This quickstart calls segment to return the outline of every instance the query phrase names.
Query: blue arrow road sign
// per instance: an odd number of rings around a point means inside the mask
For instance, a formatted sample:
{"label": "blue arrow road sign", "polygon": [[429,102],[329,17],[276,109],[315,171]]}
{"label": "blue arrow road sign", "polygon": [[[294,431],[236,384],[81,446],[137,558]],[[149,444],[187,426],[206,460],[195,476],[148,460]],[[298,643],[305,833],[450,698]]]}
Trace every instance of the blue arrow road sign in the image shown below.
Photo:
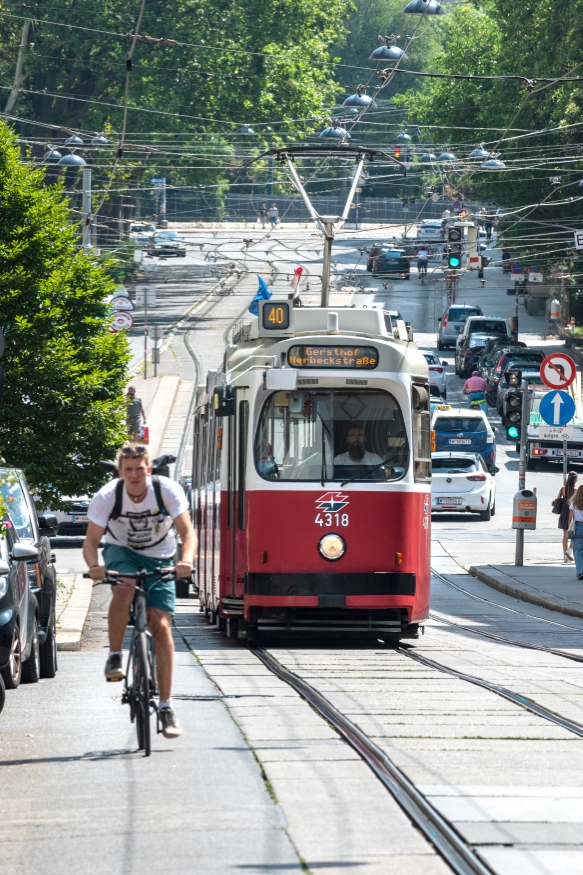
{"label": "blue arrow road sign", "polygon": [[575,412],[575,404],[571,395],[566,392],[557,390],[553,390],[545,394],[541,400],[539,410],[541,418],[549,425],[559,426],[563,426],[569,423],[573,417]]}

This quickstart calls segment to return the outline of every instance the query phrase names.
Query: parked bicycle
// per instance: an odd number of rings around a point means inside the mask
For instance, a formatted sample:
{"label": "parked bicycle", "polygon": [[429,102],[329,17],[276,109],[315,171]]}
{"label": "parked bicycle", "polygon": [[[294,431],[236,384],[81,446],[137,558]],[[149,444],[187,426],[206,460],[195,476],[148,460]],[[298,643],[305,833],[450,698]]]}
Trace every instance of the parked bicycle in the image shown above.
{"label": "parked bicycle", "polygon": [[[130,721],[136,724],[138,749],[144,751],[144,756],[149,756],[151,752],[151,734],[150,719],[152,714],[156,713],[156,730],[158,734],[162,731],[157,704],[154,697],[158,696],[154,639],[148,629],[148,624],[145,585],[148,581],[156,579],[165,582],[176,578],[174,568],[160,568],[150,572],[142,571],[136,574],[119,574],[111,572],[101,581],[95,582],[94,586],[106,584],[113,586],[134,586],[135,590],[134,596],[130,609],[129,625],[133,627],[122,700],[122,704],[130,704]],[[133,585],[126,580],[135,580]],[[89,574],[82,575],[88,578]]]}

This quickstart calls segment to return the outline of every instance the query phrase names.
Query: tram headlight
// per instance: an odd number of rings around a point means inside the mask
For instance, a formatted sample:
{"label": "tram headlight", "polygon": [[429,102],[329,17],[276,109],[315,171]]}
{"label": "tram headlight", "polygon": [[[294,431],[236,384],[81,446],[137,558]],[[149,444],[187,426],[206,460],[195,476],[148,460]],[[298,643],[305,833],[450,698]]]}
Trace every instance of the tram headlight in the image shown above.
{"label": "tram headlight", "polygon": [[327,560],[332,561],[340,559],[344,554],[346,550],[346,544],[343,538],[337,534],[330,533],[323,536],[318,543],[318,549],[321,555]]}

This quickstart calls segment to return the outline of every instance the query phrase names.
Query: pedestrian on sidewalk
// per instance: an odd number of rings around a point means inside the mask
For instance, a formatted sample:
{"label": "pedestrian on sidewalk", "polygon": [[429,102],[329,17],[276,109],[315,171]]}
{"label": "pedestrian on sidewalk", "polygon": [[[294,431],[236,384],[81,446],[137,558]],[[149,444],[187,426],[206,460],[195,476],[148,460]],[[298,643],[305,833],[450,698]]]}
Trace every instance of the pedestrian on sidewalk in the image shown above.
{"label": "pedestrian on sidewalk", "polygon": [[258,219],[263,229],[265,229],[267,220],[267,208],[264,202],[258,212]]}
{"label": "pedestrian on sidewalk", "polygon": [[141,419],[146,424],[146,416],[141,399],[136,396],[136,390],[134,386],[129,386],[127,393],[127,412],[126,417],[128,434],[131,441],[137,442],[140,438]]}
{"label": "pedestrian on sidewalk", "polygon": [[553,503],[553,509],[556,514],[558,505],[559,516],[558,526],[563,532],[562,542],[563,546],[564,561],[566,565],[573,560],[572,543],[570,550],[568,544],[568,534],[570,515],[570,504],[576,489],[577,472],[571,471],[568,475],[566,482],[561,488],[557,497]]}
{"label": "pedestrian on sidewalk", "polygon": [[269,220],[273,230],[276,227],[279,221],[278,209],[275,203],[272,204],[268,212]]}
{"label": "pedestrian on sidewalk", "polygon": [[572,498],[570,506],[569,523],[569,527],[574,533],[572,539],[574,559],[576,566],[577,578],[583,581],[583,486],[579,486]]}
{"label": "pedestrian on sidewalk", "polygon": [[490,211],[485,218],[485,229],[488,241],[492,240],[492,232],[494,227],[495,221],[495,215]]}

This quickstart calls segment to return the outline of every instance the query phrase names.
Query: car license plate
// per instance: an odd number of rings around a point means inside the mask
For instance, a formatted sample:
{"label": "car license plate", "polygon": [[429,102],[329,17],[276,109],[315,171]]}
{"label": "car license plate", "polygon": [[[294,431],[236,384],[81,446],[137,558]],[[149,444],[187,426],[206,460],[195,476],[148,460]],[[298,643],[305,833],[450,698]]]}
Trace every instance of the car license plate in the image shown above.
{"label": "car license plate", "polygon": [[[577,450],[567,450],[567,455],[569,456],[573,456],[575,457],[579,455],[579,451]],[[561,450],[554,450],[554,455],[562,457],[563,455],[563,451]]]}
{"label": "car license plate", "polygon": [[470,445],[471,443],[471,439],[449,439],[449,443],[453,445]]}
{"label": "car license plate", "polygon": [[72,515],[72,522],[84,522],[88,521],[88,517],[85,515]]}
{"label": "car license plate", "polygon": [[457,506],[462,504],[462,499],[455,497],[441,497],[436,500],[437,504],[444,506]]}

